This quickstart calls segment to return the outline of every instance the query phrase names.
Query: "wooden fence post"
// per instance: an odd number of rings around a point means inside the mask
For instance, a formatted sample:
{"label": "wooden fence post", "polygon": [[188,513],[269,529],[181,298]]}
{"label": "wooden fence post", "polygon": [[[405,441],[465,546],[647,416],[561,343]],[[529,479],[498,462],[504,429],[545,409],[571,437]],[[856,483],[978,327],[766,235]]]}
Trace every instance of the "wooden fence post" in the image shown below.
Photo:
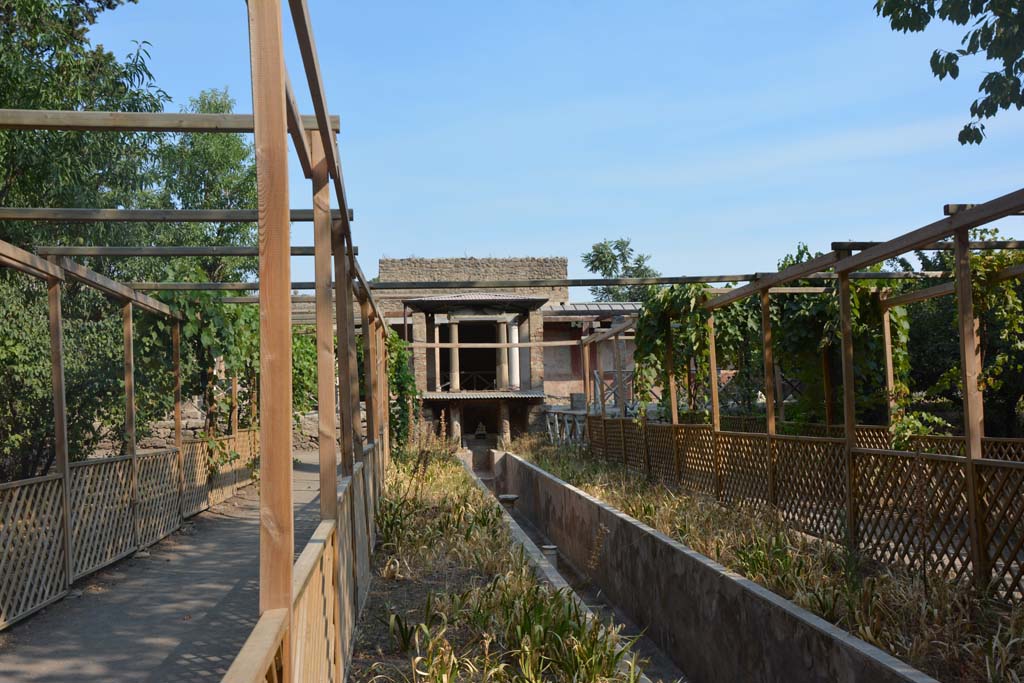
{"label": "wooden fence post", "polygon": [[777,498],[772,442],[776,432],[776,398],[775,371],[769,289],[762,289],[760,293],[764,379],[764,390],[766,410],[766,422],[767,444],[768,501],[771,506],[776,506]]}
{"label": "wooden fence post", "polygon": [[597,385],[602,419],[607,418],[603,364],[601,358],[601,352],[600,341],[594,342],[595,352],[595,363],[598,376],[598,380]]}
{"label": "wooden fence post", "polygon": [[230,389],[231,393],[230,397],[231,403],[230,416],[230,427],[231,433],[234,437],[235,448],[237,451],[237,439],[239,419],[239,401],[238,403],[239,387],[237,376],[232,376]]}
{"label": "wooden fence post", "polygon": [[584,396],[585,414],[589,416],[591,403],[591,388],[590,367],[590,356],[589,345],[585,343],[581,340],[580,345],[582,370],[583,372],[583,388]]}
{"label": "wooden fence post", "polygon": [[665,367],[667,378],[670,406],[671,423],[676,426],[679,422],[677,391],[677,387],[675,375],[674,351],[671,332],[666,340]]}
{"label": "wooden fence post", "polygon": [[[255,149],[258,191],[260,344],[260,423],[261,455],[260,500],[260,612],[280,608],[287,609],[292,623],[292,566],[294,554],[294,526],[292,496],[292,375],[288,166],[286,103],[281,0],[249,0],[248,5]],[[282,643],[282,683],[292,683],[291,626]]]}
{"label": "wooden fence post", "polygon": [[179,515],[184,517],[184,460],[182,430],[181,380],[180,357],[180,321],[175,319],[172,329],[172,362],[174,382],[174,426],[175,432],[174,441],[177,452],[179,499]]}
{"label": "wooden fence post", "polygon": [[978,319],[974,315],[968,228],[960,228],[954,234],[955,264],[955,276],[960,344],[962,389],[964,397],[964,424],[966,460],[965,469],[967,491],[969,536],[975,583],[980,592],[987,591],[991,578],[987,541],[983,519],[983,499],[979,494],[976,461],[982,457],[982,439],[984,435],[984,406],[979,381],[982,368],[980,340],[978,334]]}
{"label": "wooden fence post", "polygon": [[855,448],[856,404],[854,370],[854,355],[852,329],[852,316],[849,274],[841,271],[838,275],[838,285],[840,304],[844,426],[845,444],[844,443],[846,491],[846,509],[847,545],[850,552],[854,552],[857,548],[855,470],[853,449]]}
{"label": "wooden fence post", "polygon": [[364,346],[363,370],[366,412],[366,435],[367,441],[374,440],[377,429],[376,407],[374,403],[376,390],[375,372],[376,350],[371,342],[373,336],[371,332],[373,325],[373,315],[368,297],[364,297],[360,303],[360,308]]}
{"label": "wooden fence post", "polygon": [[895,412],[897,407],[894,394],[895,386],[892,340],[890,320],[890,310],[885,301],[887,291],[883,290],[880,295],[882,307],[882,323],[886,389],[887,407],[887,424],[891,426],[893,421]]}
{"label": "wooden fence post", "polygon": [[613,339],[613,359],[615,367],[616,383],[616,403],[619,410],[619,418],[626,418],[626,399],[622,350],[620,346],[620,342],[619,335],[615,335]]}
{"label": "wooden fence post", "polygon": [[331,244],[330,181],[321,137],[318,131],[309,131],[308,137],[313,195],[315,306],[317,366],[318,439],[320,502],[320,519],[325,520],[337,520],[337,461],[336,404],[334,355],[335,351],[334,324],[331,313]]}
{"label": "wooden fence post", "polygon": [[54,444],[57,470],[62,476],[62,484],[63,530],[65,554],[65,575],[67,587],[73,582],[73,541],[71,531],[70,488],[71,484],[69,463],[64,368],[61,283],[58,279],[48,280],[49,327],[50,335],[51,370],[54,416]]}
{"label": "wooden fence post", "polygon": [[133,546],[138,547],[140,538],[138,529],[139,521],[138,467],[136,441],[136,418],[134,372],[133,319],[133,304],[129,301],[122,304],[125,402],[124,445],[130,455],[131,469],[131,504],[133,524]]}
{"label": "wooden fence post", "polygon": [[334,263],[335,306],[336,326],[336,352],[339,412],[339,430],[338,439],[340,451],[341,468],[343,476],[352,476],[355,454],[352,437],[353,432],[352,419],[353,415],[352,394],[348,386],[351,377],[350,366],[350,357],[347,347],[349,329],[352,325],[352,299],[350,287],[350,267],[341,230],[341,221],[335,221],[332,226],[332,247]]}
{"label": "wooden fence post", "polygon": [[717,355],[713,314],[708,316],[709,352],[709,386],[711,397],[712,436],[711,443],[714,485],[716,498],[722,501],[723,495],[721,458],[719,443],[719,433],[721,429],[721,420],[718,381]]}
{"label": "wooden fence post", "polygon": [[[347,339],[346,346],[349,357],[349,369],[348,386],[352,396],[352,429],[353,453],[355,458],[362,458],[363,451],[364,437],[360,399],[359,378],[356,337],[355,332],[355,317],[353,307],[355,300],[353,274],[354,269],[350,269],[347,275],[345,286],[347,291],[346,299],[348,303],[346,307],[347,321]],[[346,254],[353,254],[354,250],[351,235],[345,234]],[[349,256],[349,260],[355,257]]]}

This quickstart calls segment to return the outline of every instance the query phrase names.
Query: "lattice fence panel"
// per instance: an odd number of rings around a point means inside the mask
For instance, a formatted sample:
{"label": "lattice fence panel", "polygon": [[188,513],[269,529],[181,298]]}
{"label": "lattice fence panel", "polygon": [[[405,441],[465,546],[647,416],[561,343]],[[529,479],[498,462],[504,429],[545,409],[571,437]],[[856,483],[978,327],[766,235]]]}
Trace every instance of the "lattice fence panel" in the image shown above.
{"label": "lattice fence panel", "polygon": [[72,465],[70,494],[73,560],[73,575],[77,578],[109,564],[135,550],[134,521],[132,506],[132,464],[130,458],[111,458]]}
{"label": "lattice fence panel", "polygon": [[1024,439],[1012,438],[985,437],[982,441],[982,447],[983,457],[988,459],[1012,461],[1017,462],[1024,462]]}
{"label": "lattice fence panel", "polygon": [[637,472],[646,472],[646,451],[644,435],[644,423],[639,420],[631,419],[622,421],[625,463],[628,469]]}
{"label": "lattice fence panel", "polygon": [[953,436],[929,435],[931,436],[913,436],[910,440],[911,450],[919,452],[944,455],[965,456],[965,443],[963,437]]}
{"label": "lattice fence panel", "polygon": [[919,559],[928,570],[955,580],[969,578],[972,569],[970,559],[966,462],[954,459],[916,456],[914,460],[916,467],[915,497],[912,502],[912,509],[919,524],[918,529],[920,550]]}
{"label": "lattice fence panel", "polygon": [[716,495],[714,431],[710,425],[678,425],[676,429],[676,440],[681,462],[681,483],[692,490],[711,495]]}
{"label": "lattice fence panel", "polygon": [[769,448],[767,435],[727,432],[719,432],[716,437],[722,472],[722,497],[727,502],[768,503]]}
{"label": "lattice fence panel", "polygon": [[803,437],[777,436],[772,441],[775,470],[776,504],[782,515],[791,525],[813,535],[836,541],[842,540],[845,521],[845,460],[844,441]]}
{"label": "lattice fence panel", "polygon": [[658,423],[648,423],[646,427],[647,445],[652,475],[666,482],[673,483],[678,481],[675,451],[675,437],[676,429],[672,424]]}
{"label": "lattice fence panel", "polygon": [[589,442],[591,456],[596,459],[604,459],[605,427],[605,420],[598,416],[589,416],[587,419],[587,427]]}
{"label": "lattice fence panel", "polygon": [[137,483],[138,487],[137,526],[139,545],[144,547],[159,541],[179,527],[181,519],[179,489],[178,459],[176,450],[172,449],[138,456],[137,462],[138,472]]}
{"label": "lattice fence panel", "polygon": [[182,505],[182,513],[185,518],[209,508],[209,453],[207,444],[203,441],[185,441],[183,447],[184,487]]}
{"label": "lattice fence panel", "polygon": [[1024,465],[1008,462],[1004,464],[978,463],[976,469],[983,514],[982,520],[987,546],[986,550],[992,569],[996,594],[1005,600],[1018,603],[1024,601]]}
{"label": "lattice fence panel", "polygon": [[310,569],[310,575],[293,604],[293,622],[294,626],[292,661],[295,681],[303,683],[318,683],[337,682],[335,664],[339,655],[335,648],[338,641],[338,591],[334,559],[337,552],[337,533],[332,530],[318,558]]}
{"label": "lattice fence panel", "polygon": [[888,453],[861,453],[855,451],[853,455],[854,463],[854,501],[856,508],[856,538],[858,546],[867,556],[877,561],[897,566],[912,564],[915,554],[914,548],[915,526],[912,505],[914,485],[914,458],[908,454]]}
{"label": "lattice fence panel", "polygon": [[607,461],[615,463],[622,463],[624,456],[624,430],[623,423],[628,420],[620,419],[606,419],[604,423],[605,431],[605,439],[606,447],[604,455]]}
{"label": "lattice fence panel", "polygon": [[236,482],[241,461],[237,453],[236,438],[231,435],[219,437],[213,440],[215,444],[213,450],[208,450],[208,456],[210,460],[210,477],[208,481],[208,501],[211,506],[224,501],[234,495],[236,491]]}
{"label": "lattice fence panel", "polygon": [[[854,427],[855,446],[858,448],[887,450],[891,448],[891,440],[888,428],[884,426],[866,425],[858,425]],[[841,432],[840,436],[844,436]]]}
{"label": "lattice fence panel", "polygon": [[0,489],[0,629],[48,604],[66,592],[65,551],[63,521],[63,481],[59,478],[46,478]]}

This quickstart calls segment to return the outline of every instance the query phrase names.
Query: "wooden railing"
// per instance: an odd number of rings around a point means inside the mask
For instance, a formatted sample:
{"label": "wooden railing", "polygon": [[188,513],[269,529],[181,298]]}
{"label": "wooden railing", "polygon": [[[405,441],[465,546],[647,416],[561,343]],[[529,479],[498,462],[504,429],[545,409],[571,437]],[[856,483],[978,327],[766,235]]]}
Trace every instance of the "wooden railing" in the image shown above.
{"label": "wooden railing", "polygon": [[892,451],[887,427],[858,425],[855,432],[856,445],[847,461],[845,438],[835,436],[769,435],[752,431],[714,431],[710,425],[649,423],[640,420],[587,417],[589,454],[651,477],[713,496],[724,504],[745,504],[774,509],[792,527],[830,541],[849,544],[870,559],[893,566],[921,568],[955,581],[972,580],[976,571],[972,561],[967,467],[974,467],[977,488],[979,540],[992,593],[1006,602],[1024,602],[1024,439],[984,438],[984,458],[971,462],[964,457],[962,437],[921,437],[913,442],[918,452]]}
{"label": "wooden railing", "polygon": [[263,613],[222,680],[226,683],[258,683],[283,680],[305,682],[343,681],[350,656],[354,622],[369,591],[370,567],[377,503],[382,488],[386,457],[380,434],[377,441],[370,441],[362,448],[362,461],[355,465],[353,475],[342,480],[338,492],[337,519],[323,520],[293,565],[291,610],[275,609]]}
{"label": "wooden railing", "polygon": [[238,458],[220,461],[211,454],[207,441],[186,441],[180,455],[175,448],[71,463],[66,476],[54,474],[0,485],[0,630],[66,595],[70,583],[156,542],[178,529],[182,520],[231,495],[249,482],[249,468],[259,452],[258,430],[244,430],[216,440],[222,451],[238,453]]}

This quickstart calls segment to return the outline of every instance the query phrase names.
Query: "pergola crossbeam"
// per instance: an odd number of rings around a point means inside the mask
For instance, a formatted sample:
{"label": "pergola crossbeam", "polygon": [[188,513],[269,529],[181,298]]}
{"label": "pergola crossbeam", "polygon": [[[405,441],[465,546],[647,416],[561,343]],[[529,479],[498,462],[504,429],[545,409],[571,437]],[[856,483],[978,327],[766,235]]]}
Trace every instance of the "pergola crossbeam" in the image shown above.
{"label": "pergola crossbeam", "polygon": [[[70,222],[79,222],[195,223],[256,223],[258,218],[258,211],[254,209],[207,209],[201,210],[179,209],[110,209],[76,208],[0,207],[0,221]],[[291,209],[290,214],[290,222],[313,222],[313,209]],[[332,218],[341,219],[341,210],[333,209]]]}
{"label": "pergola crossbeam", "polygon": [[[252,114],[211,114],[155,112],[124,112],[0,109],[0,129],[17,130],[62,130],[85,131],[200,133],[253,133],[254,127]],[[316,116],[301,115],[301,124],[304,130],[317,130],[321,127]],[[331,115],[328,119],[331,130],[340,130],[340,118]]]}
{"label": "pergola crossbeam", "polygon": [[[36,248],[36,253],[42,256],[103,257],[251,257],[258,256],[258,247],[236,246],[153,246],[147,247],[103,246],[42,246]],[[291,246],[291,256],[314,256],[314,246]],[[358,246],[355,250],[358,255]]]}
{"label": "pergola crossbeam", "polygon": [[62,257],[58,261],[59,267],[71,278],[84,283],[122,301],[132,303],[147,311],[167,316],[175,315],[167,305],[140,292],[131,287],[108,278],[66,258]]}

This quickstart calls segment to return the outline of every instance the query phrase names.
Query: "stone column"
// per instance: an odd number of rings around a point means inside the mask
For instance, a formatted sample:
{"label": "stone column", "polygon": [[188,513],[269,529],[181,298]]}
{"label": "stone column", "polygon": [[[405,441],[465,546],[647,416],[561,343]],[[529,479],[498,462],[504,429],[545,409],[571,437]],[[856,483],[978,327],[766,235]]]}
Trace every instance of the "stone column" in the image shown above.
{"label": "stone column", "polygon": [[[439,347],[435,347],[432,351],[434,372],[434,391],[441,391],[441,351]],[[437,324],[435,316],[431,316],[432,339],[435,344],[440,342],[439,324]]]}
{"label": "stone column", "polygon": [[500,435],[499,446],[503,448],[507,448],[511,445],[510,411],[508,401],[504,400],[499,402]]}
{"label": "stone column", "polygon": [[[512,347],[508,349],[509,367],[509,388],[513,390],[519,390],[521,385],[520,372],[520,349],[517,347]],[[513,344],[519,344],[519,326],[517,320],[514,319],[508,322],[508,331],[509,341]]]}
{"label": "stone column", "polygon": [[460,392],[460,383],[459,350],[458,345],[459,339],[458,330],[459,332],[458,321],[450,319],[449,325],[450,333],[450,343],[454,345],[450,350],[450,381],[449,392]]}
{"label": "stone column", "polygon": [[449,404],[449,432],[452,440],[461,446],[462,434],[462,422],[461,409],[455,401]]}
{"label": "stone column", "polygon": [[[507,389],[509,384],[508,353],[508,348],[498,348],[496,351],[496,384],[498,389]],[[497,337],[498,343],[502,344],[507,343],[507,324],[499,320],[496,324],[497,330]]]}

